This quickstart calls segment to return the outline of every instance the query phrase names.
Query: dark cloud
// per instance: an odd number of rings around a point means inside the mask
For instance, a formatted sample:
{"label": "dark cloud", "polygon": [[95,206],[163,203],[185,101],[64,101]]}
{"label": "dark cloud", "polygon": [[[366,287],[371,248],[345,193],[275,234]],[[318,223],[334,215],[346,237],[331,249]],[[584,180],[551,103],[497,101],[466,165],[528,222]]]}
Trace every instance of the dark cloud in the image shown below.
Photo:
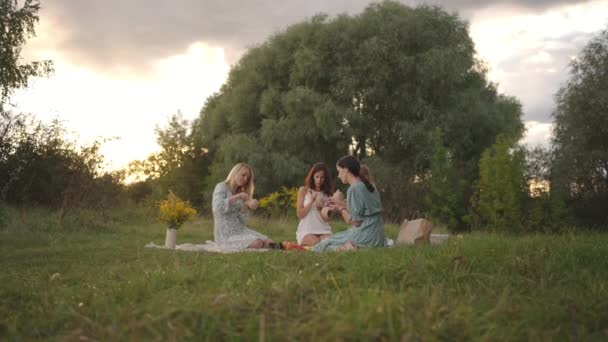
{"label": "dark cloud", "polygon": [[114,65],[131,65],[136,67],[150,60],[167,56],[185,50],[187,46],[196,41],[200,41],[213,46],[220,46],[226,48],[233,63],[248,46],[262,42],[269,35],[289,25],[320,12],[337,13],[352,8],[359,10],[365,6],[367,0],[321,2],[317,5],[304,1],[295,3],[287,2],[283,3],[265,0],[259,1],[242,1],[238,2],[217,0],[206,1],[196,0],[188,0],[172,2],[165,0],[113,0],[95,1],[49,0],[44,2],[42,15],[50,15],[70,37],[59,48],[70,57],[82,63],[93,64],[99,68],[103,68]]}
{"label": "dark cloud", "polygon": [[502,80],[499,84],[499,88],[500,92],[515,97],[522,103],[523,115],[522,120],[527,121],[536,121],[542,123],[548,123],[552,121],[551,114],[554,109],[554,96],[567,76],[565,72],[555,72],[550,69],[541,68],[537,69],[531,68],[530,69],[508,73],[502,76]]}
{"label": "dark cloud", "polygon": [[[572,56],[576,56],[591,38],[593,34],[577,33],[554,39],[545,39],[536,47],[532,50],[524,51],[499,64],[493,68],[505,73],[499,86],[504,93],[517,97],[523,104],[524,115],[523,119],[537,121],[543,123],[548,123],[552,121],[551,114],[555,108],[554,96],[569,76],[569,67]],[[532,59],[540,53],[550,56],[550,60],[545,62]]]}
{"label": "dark cloud", "polygon": [[[42,0],[41,19],[49,18],[67,38],[60,41],[56,47],[69,62],[93,68],[99,71],[112,74],[117,70],[138,73],[145,70],[150,62],[185,51],[190,44],[197,41],[224,49],[229,63],[235,63],[247,48],[262,42],[270,35],[304,19],[319,13],[334,15],[342,13],[356,14],[360,12],[373,1],[367,0],[339,0],[327,1],[311,0],[289,1],[261,0],[256,1],[208,0],[109,0],[87,1],[65,0]],[[495,67],[506,72],[507,76],[501,79],[501,91],[519,98],[524,106],[524,119],[550,123],[553,106],[553,96],[567,76],[566,68],[571,56],[576,54],[588,40],[589,36],[578,34],[544,42],[537,50],[527,51]],[[491,1],[469,0],[404,0],[400,1],[412,6],[424,4],[441,6],[452,12],[458,12],[465,19],[472,18],[477,11],[495,7],[498,15],[506,8],[522,8],[529,13],[540,12],[560,5],[581,3],[585,1],[535,0]],[[542,50],[550,54],[553,60],[549,65],[534,65],[521,62]]]}
{"label": "dark cloud", "polygon": [[[200,41],[213,46],[225,47],[230,62],[234,63],[246,48],[264,41],[269,35],[292,24],[319,13],[335,14],[344,13],[358,13],[370,4],[371,0],[345,0],[323,1],[316,0],[288,1],[261,0],[257,1],[205,0],[183,0],[179,1],[157,0],[106,0],[100,1],[42,0],[42,17],[49,16],[70,36],[59,47],[64,55],[75,62],[106,71],[114,66],[135,68],[144,67],[149,61],[183,51],[193,42]],[[451,11],[460,11],[465,19],[473,11],[492,5],[505,4],[528,7],[532,9],[542,9],[568,2],[559,0],[523,1],[436,0],[426,1],[411,0],[401,2],[411,5],[428,4],[441,6]]]}

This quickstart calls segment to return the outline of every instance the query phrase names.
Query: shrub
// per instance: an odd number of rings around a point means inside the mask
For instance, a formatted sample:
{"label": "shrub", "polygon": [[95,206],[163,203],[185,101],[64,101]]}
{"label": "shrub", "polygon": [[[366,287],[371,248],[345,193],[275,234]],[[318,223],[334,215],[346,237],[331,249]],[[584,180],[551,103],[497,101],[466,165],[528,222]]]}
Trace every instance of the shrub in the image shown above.
{"label": "shrub", "polygon": [[259,209],[262,216],[272,217],[286,216],[293,213],[296,205],[298,189],[296,187],[288,188],[283,186],[280,191],[272,193],[260,199],[260,204]]}
{"label": "shrub", "polygon": [[516,142],[512,139],[500,136],[495,144],[484,152],[480,161],[480,178],[477,192],[472,200],[473,221],[476,229],[495,230],[509,232],[516,232],[522,230],[524,221],[523,206],[526,193],[525,189],[526,185],[524,177],[524,156],[522,151],[515,148]]}

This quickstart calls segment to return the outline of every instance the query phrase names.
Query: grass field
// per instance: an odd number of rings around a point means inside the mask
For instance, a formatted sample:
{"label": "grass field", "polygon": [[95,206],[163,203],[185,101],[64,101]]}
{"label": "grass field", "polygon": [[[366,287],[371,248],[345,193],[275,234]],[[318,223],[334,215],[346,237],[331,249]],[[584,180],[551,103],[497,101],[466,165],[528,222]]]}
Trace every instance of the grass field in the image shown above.
{"label": "grass field", "polygon": [[[416,341],[451,340],[608,340],[608,234],[592,233],[549,235],[507,236],[476,233],[453,237],[442,245],[391,248],[338,253],[282,252],[223,254],[180,252],[143,248],[149,242],[164,243],[164,227],[151,223],[116,223],[110,228],[60,230],[46,229],[40,221],[26,219],[22,225],[11,225],[0,233],[0,340],[58,339],[63,340],[312,340],[399,340]],[[279,241],[295,239],[296,220],[255,220],[251,226]],[[199,219],[178,231],[178,243],[212,240],[212,220]],[[388,237],[396,238],[397,226],[387,226]]]}

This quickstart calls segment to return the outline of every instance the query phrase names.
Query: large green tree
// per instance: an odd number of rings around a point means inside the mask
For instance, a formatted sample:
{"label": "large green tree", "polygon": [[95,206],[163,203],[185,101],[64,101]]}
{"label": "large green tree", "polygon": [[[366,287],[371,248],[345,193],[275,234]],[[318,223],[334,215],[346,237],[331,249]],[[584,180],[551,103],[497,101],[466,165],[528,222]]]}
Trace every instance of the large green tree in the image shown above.
{"label": "large green tree", "polygon": [[27,0],[19,7],[17,0],[0,0],[0,163],[6,159],[13,145],[14,131],[24,124],[24,116],[12,113],[4,108],[10,95],[17,89],[27,86],[29,78],[48,74],[53,70],[51,61],[35,62],[24,65],[21,61],[21,50],[27,39],[35,34],[34,25],[39,19],[37,13],[40,7],[39,1]]}
{"label": "large green tree", "polygon": [[111,173],[103,172],[103,158],[99,152],[101,142],[95,141],[91,145],[77,147],[74,142],[67,139],[65,129],[60,122],[55,121],[50,124],[44,124],[34,119],[31,115],[15,114],[7,104],[9,98],[15,90],[26,87],[30,78],[48,75],[52,70],[52,62],[46,61],[23,63],[21,56],[22,47],[30,37],[35,36],[35,25],[39,19],[40,2],[36,0],[0,0],[0,211],[5,203],[21,207],[41,206],[60,210],[60,219],[82,207],[94,208],[103,214],[105,208],[116,205],[122,190],[122,174],[118,172]]}
{"label": "large green tree", "polygon": [[20,7],[17,0],[0,0],[0,111],[3,111],[3,106],[8,97],[14,90],[27,86],[29,78],[36,76],[46,75],[52,71],[52,63],[49,61],[34,62],[23,64],[20,57],[22,47],[28,38],[35,35],[34,25],[38,22],[39,18],[37,14],[40,8],[40,3],[36,0],[25,0]]}
{"label": "large green tree", "polygon": [[152,154],[144,160],[132,161],[129,166],[129,173],[133,176],[146,179],[130,187],[133,191],[134,198],[138,201],[145,199],[155,201],[165,198],[170,190],[191,201],[197,206],[201,206],[203,202],[211,198],[205,197],[203,191],[204,179],[208,171],[209,161],[206,148],[202,147],[194,138],[199,136],[196,132],[192,135],[189,131],[191,125],[188,120],[183,119],[182,114],[180,112],[171,116],[166,126],[162,127],[157,126],[155,130],[157,141],[160,147],[160,151]]}
{"label": "large green tree", "polygon": [[[482,151],[493,144],[498,133],[514,136],[521,135],[520,104],[512,98],[499,95],[494,86],[486,80],[483,64],[475,58],[475,49],[464,20],[439,8],[423,6],[412,8],[393,1],[371,4],[361,14],[353,16],[343,15],[333,18],[320,15],[279,32],[259,46],[250,49],[230,72],[228,80],[217,94],[208,100],[197,123],[201,143],[208,148],[213,161],[209,184],[224,178],[231,165],[239,161],[250,161],[259,174],[255,181],[262,193],[278,190],[280,186],[300,183],[311,163],[322,160],[332,166],[341,155],[352,153],[372,163],[391,216],[398,218],[429,209],[426,197],[432,161],[437,149],[442,148],[451,156],[450,171],[459,184],[454,186],[453,214],[457,226],[466,212]],[[430,132],[442,133],[436,138]]]}
{"label": "large green tree", "polygon": [[477,227],[491,230],[509,232],[517,232],[522,230],[524,221],[523,206],[527,191],[524,173],[525,154],[523,150],[516,148],[516,141],[500,135],[496,143],[482,154],[480,161],[480,177],[477,192],[473,199],[473,218]]}
{"label": "large green tree", "polygon": [[34,25],[39,21],[37,13],[40,8],[39,1],[33,0],[22,1],[20,6],[17,0],[0,0],[0,207],[3,203],[10,183],[14,181],[14,170],[10,169],[8,160],[18,147],[19,135],[25,128],[26,117],[21,114],[16,114],[6,109],[6,104],[11,94],[17,89],[26,87],[30,78],[49,74],[53,70],[51,61],[33,62],[24,64],[21,60],[21,51],[28,38],[35,35]]}
{"label": "large green tree", "polygon": [[608,76],[608,30],[604,30],[587,44],[570,66],[570,77],[556,95],[557,107],[554,113],[555,123],[554,134],[555,158],[552,173],[551,192],[555,201],[563,200],[584,223],[608,225]]}

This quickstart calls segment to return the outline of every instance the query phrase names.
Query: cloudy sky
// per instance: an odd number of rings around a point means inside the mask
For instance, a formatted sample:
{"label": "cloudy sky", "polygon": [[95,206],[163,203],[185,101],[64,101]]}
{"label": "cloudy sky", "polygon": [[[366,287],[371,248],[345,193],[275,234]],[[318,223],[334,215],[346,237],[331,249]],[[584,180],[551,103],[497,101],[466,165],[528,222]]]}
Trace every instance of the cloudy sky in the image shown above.
{"label": "cloudy sky", "polygon": [[[41,0],[40,22],[37,28],[37,37],[29,41],[22,54],[23,61],[53,59],[56,71],[50,78],[34,80],[29,88],[18,92],[11,100],[22,111],[34,113],[42,120],[61,119],[70,130],[77,132],[81,142],[89,142],[96,137],[118,137],[102,149],[111,168],[121,168],[134,159],[142,159],[158,149],[154,134],[155,125],[166,125],[170,115],[180,111],[187,120],[195,118],[209,95],[217,91],[225,80],[232,64],[236,62],[247,48],[264,41],[270,34],[321,12],[333,15],[342,13],[357,14],[372,1],[366,0],[290,0],[284,1],[254,0]],[[553,96],[568,75],[568,63],[593,36],[608,26],[608,0],[588,1],[532,0],[527,1],[475,0],[431,0],[427,1],[401,1],[409,5],[433,4],[458,13],[469,22],[471,34],[479,56],[489,67],[489,79],[497,84],[500,92],[517,97],[523,104],[527,133],[524,142],[533,145],[546,143],[550,137]]]}

